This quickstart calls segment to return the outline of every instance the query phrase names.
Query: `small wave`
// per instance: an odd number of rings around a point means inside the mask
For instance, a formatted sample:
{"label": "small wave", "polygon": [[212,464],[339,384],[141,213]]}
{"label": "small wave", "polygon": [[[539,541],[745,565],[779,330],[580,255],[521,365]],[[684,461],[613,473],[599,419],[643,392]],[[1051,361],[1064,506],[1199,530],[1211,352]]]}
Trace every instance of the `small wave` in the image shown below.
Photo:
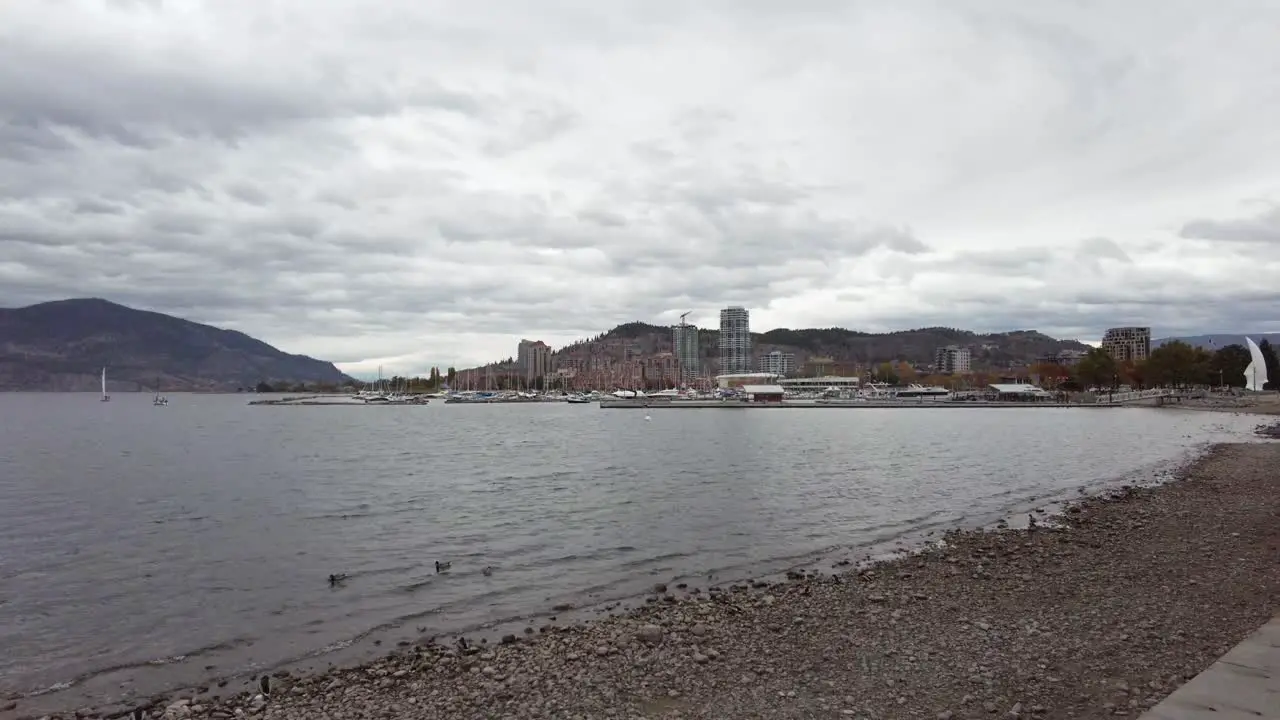
{"label": "small wave", "polygon": [[396,590],[403,592],[412,593],[417,591],[434,583],[436,579],[432,578],[426,578],[418,581],[414,581],[396,586]]}
{"label": "small wave", "polygon": [[693,557],[690,553],[677,552],[675,553],[667,553],[645,558],[630,561],[620,564],[619,568],[625,570],[637,569],[645,566],[686,558]]}
{"label": "small wave", "polygon": [[48,687],[26,693],[23,697],[35,697],[65,690],[100,676],[118,672],[141,668],[176,664],[195,658],[252,644],[254,642],[246,637],[229,640],[201,647],[188,652],[159,658],[153,658],[141,661],[125,662],[113,664],[82,673],[68,680],[56,682]]}

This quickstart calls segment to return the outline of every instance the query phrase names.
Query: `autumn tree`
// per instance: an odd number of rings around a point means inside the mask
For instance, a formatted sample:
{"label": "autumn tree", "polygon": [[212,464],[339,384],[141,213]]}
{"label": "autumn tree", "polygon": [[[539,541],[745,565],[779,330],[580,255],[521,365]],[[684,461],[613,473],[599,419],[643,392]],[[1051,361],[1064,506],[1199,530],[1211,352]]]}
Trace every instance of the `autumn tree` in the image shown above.
{"label": "autumn tree", "polygon": [[1070,372],[1062,366],[1056,363],[1037,363],[1030,368],[1031,374],[1037,378],[1041,387],[1050,388],[1056,388],[1070,377]]}
{"label": "autumn tree", "polygon": [[1075,367],[1075,376],[1080,386],[1085,389],[1100,388],[1114,388],[1118,386],[1118,365],[1112,356],[1101,348],[1091,348]]}
{"label": "autumn tree", "polygon": [[1211,373],[1212,356],[1202,348],[1192,346],[1182,341],[1171,341],[1152,351],[1145,363],[1145,370],[1152,385],[1179,387],[1196,384],[1208,384]]}
{"label": "autumn tree", "polygon": [[914,368],[906,361],[897,363],[894,374],[898,377],[900,383],[906,384],[918,381],[918,374]]}
{"label": "autumn tree", "polygon": [[1129,360],[1120,364],[1119,372],[1122,379],[1125,380],[1130,387],[1137,390],[1144,389],[1150,382],[1146,361],[1135,361]]}
{"label": "autumn tree", "polygon": [[959,379],[953,375],[930,374],[918,379],[921,384],[930,387],[944,387],[954,389],[957,384]]}
{"label": "autumn tree", "polygon": [[1259,346],[1265,365],[1268,380],[1263,389],[1280,389],[1280,359],[1278,359],[1276,350],[1269,340],[1264,338]]}
{"label": "autumn tree", "polygon": [[1251,356],[1246,347],[1238,344],[1230,344],[1218,349],[1212,355],[1209,366],[1209,380],[1214,383],[1232,387],[1242,387],[1247,383],[1244,373],[1251,360]]}
{"label": "autumn tree", "polygon": [[885,362],[876,367],[875,376],[877,381],[894,385],[898,384],[900,380],[899,376],[896,374],[894,364],[889,362]]}

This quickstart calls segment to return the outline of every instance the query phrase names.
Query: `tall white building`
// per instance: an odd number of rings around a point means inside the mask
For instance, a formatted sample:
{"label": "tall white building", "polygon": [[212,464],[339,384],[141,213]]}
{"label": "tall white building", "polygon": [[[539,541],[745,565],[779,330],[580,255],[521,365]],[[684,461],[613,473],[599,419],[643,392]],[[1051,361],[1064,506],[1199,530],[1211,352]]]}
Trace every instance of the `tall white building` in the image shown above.
{"label": "tall white building", "polygon": [[720,310],[719,350],[720,356],[720,372],[724,374],[745,373],[751,372],[751,342],[749,318],[749,311],[739,306],[733,306]]}
{"label": "tall white building", "polygon": [[700,376],[700,360],[698,330],[697,326],[681,322],[681,323],[672,327],[674,353],[679,364],[679,379],[681,383],[687,383]]}
{"label": "tall white building", "polygon": [[936,349],[934,366],[936,372],[943,374],[958,374],[969,373],[971,366],[971,353],[969,349],[953,345]]}
{"label": "tall white building", "polygon": [[791,375],[795,369],[795,357],[793,353],[785,353],[781,351],[775,350],[761,356],[759,363],[759,371],[765,373],[770,373],[785,377]]}

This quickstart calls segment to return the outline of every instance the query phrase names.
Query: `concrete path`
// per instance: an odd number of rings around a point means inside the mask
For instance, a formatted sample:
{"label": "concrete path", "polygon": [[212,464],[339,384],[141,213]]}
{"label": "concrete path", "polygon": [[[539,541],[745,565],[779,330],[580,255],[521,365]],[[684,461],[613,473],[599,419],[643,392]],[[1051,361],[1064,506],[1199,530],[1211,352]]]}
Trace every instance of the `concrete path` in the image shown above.
{"label": "concrete path", "polygon": [[1210,718],[1217,720],[1280,720],[1280,614],[1262,628],[1236,646],[1207,669],[1192,679],[1142,716],[1139,720],[1198,720]]}

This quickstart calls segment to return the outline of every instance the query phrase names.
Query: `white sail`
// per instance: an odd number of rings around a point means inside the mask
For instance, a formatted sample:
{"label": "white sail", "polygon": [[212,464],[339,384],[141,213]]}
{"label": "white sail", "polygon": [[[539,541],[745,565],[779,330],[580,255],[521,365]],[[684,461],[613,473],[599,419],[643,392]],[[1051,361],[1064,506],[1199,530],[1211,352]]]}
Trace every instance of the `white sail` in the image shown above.
{"label": "white sail", "polygon": [[1245,337],[1246,343],[1252,361],[1245,370],[1246,389],[1253,391],[1261,391],[1269,381],[1265,361],[1258,345],[1251,338]]}
{"label": "white sail", "polygon": [[107,392],[106,367],[104,366],[101,373],[101,401],[108,401],[110,398]]}

